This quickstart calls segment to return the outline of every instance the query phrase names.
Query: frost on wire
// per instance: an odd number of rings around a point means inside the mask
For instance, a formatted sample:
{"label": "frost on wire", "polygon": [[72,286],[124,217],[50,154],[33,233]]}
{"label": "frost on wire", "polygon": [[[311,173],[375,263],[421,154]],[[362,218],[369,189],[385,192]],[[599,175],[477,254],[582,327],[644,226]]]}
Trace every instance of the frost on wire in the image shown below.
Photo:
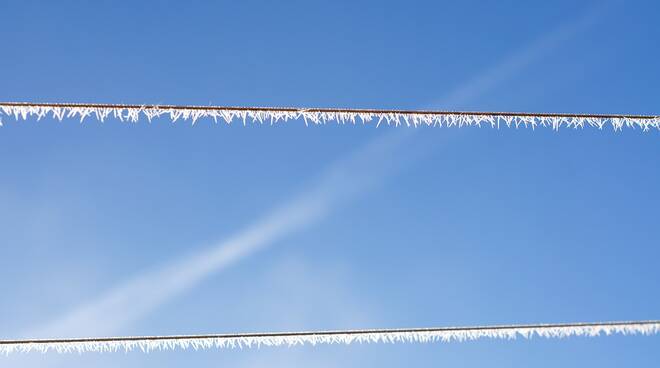
{"label": "frost on wire", "polygon": [[398,126],[438,126],[455,127],[489,125],[496,128],[503,126],[512,127],[548,127],[558,131],[561,127],[574,128],[594,127],[601,129],[609,125],[616,131],[625,128],[638,128],[645,132],[653,128],[660,130],[660,117],[606,117],[517,115],[492,113],[456,113],[352,111],[337,111],[298,109],[278,109],[203,107],[187,108],[183,107],[135,106],[100,106],[5,104],[0,104],[0,115],[4,114],[15,118],[24,120],[33,117],[40,119],[49,115],[56,119],[75,118],[83,121],[90,116],[102,122],[110,116],[121,121],[136,123],[143,117],[150,121],[155,118],[166,116],[173,122],[180,120],[191,121],[194,125],[200,118],[212,118],[215,122],[222,121],[229,123],[236,120],[248,123],[273,124],[290,120],[302,119],[307,124],[325,124],[329,122],[335,122],[340,124],[373,123],[377,126],[384,124]]}
{"label": "frost on wire", "polygon": [[61,353],[110,352],[139,350],[143,352],[178,349],[247,348],[267,346],[287,346],[329,344],[375,343],[405,343],[462,342],[485,338],[498,339],[509,339],[538,337],[547,338],[562,338],[576,336],[592,337],[615,334],[628,335],[651,335],[660,333],[660,322],[656,321],[592,324],[482,327],[402,330],[329,331],[323,332],[282,333],[231,335],[139,337],[55,340],[30,340],[0,341],[0,354],[38,352],[45,353],[51,351]]}

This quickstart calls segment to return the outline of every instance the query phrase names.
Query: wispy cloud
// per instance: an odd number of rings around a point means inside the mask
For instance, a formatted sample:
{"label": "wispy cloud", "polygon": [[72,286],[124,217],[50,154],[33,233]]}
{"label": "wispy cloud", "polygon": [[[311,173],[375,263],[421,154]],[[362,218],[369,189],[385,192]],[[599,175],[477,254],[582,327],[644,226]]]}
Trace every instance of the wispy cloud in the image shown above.
{"label": "wispy cloud", "polygon": [[[393,129],[347,158],[329,167],[298,196],[232,236],[186,258],[142,274],[88,302],[48,324],[32,330],[25,334],[34,337],[113,334],[138,320],[151,311],[196,285],[202,280],[235,264],[248,257],[317,222],[347,200],[361,193],[367,188],[390,175],[411,159],[413,155],[399,155],[401,146],[415,134],[413,129]],[[586,16],[568,24],[562,25],[503,61],[473,78],[433,106],[451,107],[476,98],[492,90],[581,31],[592,25],[600,12],[591,10]],[[395,163],[382,159],[396,157],[398,161]]]}
{"label": "wispy cloud", "polygon": [[[23,335],[46,337],[53,336],[104,335],[117,333],[160,305],[192,287],[207,277],[231,266],[251,255],[316,222],[336,207],[393,171],[398,165],[394,161],[375,163],[372,158],[381,157],[392,151],[397,143],[395,137],[387,137],[368,144],[352,157],[336,163],[326,170],[299,195],[239,232],[190,256],[151,271],[146,272],[107,292],[98,298],[80,306],[68,314],[46,325],[28,332]],[[404,160],[405,155],[397,157],[399,161]]]}

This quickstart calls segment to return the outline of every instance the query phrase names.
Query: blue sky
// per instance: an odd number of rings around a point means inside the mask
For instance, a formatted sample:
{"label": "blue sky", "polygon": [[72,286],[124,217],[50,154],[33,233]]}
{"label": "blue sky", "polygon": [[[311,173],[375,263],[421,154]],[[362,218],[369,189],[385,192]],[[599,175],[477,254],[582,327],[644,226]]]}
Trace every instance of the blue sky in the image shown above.
{"label": "blue sky", "polygon": [[[0,131],[0,286],[0,332],[7,338],[62,330],[61,334],[165,334],[382,327],[405,327],[658,318],[657,280],[659,184],[657,132],[580,130],[448,129],[326,125],[306,128],[301,121],[272,126],[158,122],[133,124],[43,120],[18,123],[5,116]],[[90,5],[20,1],[0,5],[3,14],[0,101],[87,102],[398,108],[657,114],[658,6],[650,2],[404,2],[168,3],[97,2]],[[657,336],[556,340],[483,341],[459,344],[342,346],[228,351],[16,356],[1,359],[9,366],[242,366],[396,366],[420,364],[475,366],[653,366],[659,357]],[[96,322],[68,323],[83,309],[145,278],[158,279],[164,266],[181,271],[181,262],[204,255],[281,212],[300,198],[317,198],[324,208],[248,255],[195,279],[168,295],[176,280],[166,280],[140,292],[133,303],[95,315]]]}

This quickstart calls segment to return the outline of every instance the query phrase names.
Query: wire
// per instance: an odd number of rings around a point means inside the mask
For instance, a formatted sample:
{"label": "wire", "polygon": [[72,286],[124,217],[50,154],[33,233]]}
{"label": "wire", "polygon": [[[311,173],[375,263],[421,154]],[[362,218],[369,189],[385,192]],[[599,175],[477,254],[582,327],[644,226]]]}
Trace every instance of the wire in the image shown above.
{"label": "wire", "polygon": [[570,117],[593,118],[604,118],[653,119],[659,117],[651,115],[625,114],[581,114],[559,113],[537,113],[515,112],[478,112],[456,111],[426,110],[375,109],[326,108],[269,107],[253,107],[219,106],[181,105],[166,105],[106,104],[82,103],[40,103],[18,102],[0,102],[0,106],[17,107],[46,107],[65,108],[142,109],[146,110],[153,109],[182,110],[222,110],[245,111],[300,112],[355,113],[390,114],[409,114],[432,115],[476,115],[487,116],[491,115],[508,116],[541,117]]}
{"label": "wire", "polygon": [[136,122],[142,114],[149,120],[162,115],[170,115],[171,121],[192,119],[193,123],[199,118],[210,117],[216,120],[220,118],[229,123],[235,118],[243,119],[244,124],[248,118],[259,123],[302,118],[307,122],[320,123],[335,121],[342,123],[355,123],[360,120],[365,123],[375,120],[396,125],[420,125],[447,126],[480,125],[484,123],[499,127],[501,123],[511,126],[550,126],[555,129],[563,126],[574,127],[595,126],[600,128],[609,123],[616,129],[624,127],[639,127],[645,130],[652,128],[660,129],[660,116],[632,114],[580,114],[558,113],[500,112],[439,111],[419,110],[323,108],[269,107],[201,106],[177,105],[160,105],[60,103],[0,102],[0,112],[24,119],[33,115],[40,119],[50,113],[60,121],[65,117],[78,117],[82,120],[91,115],[102,121],[111,115],[121,120]]}
{"label": "wire", "polygon": [[291,332],[195,335],[144,336],[44,339],[0,340],[0,352],[5,354],[34,351],[45,352],[53,350],[61,353],[68,352],[102,352],[129,351],[138,348],[144,352],[178,348],[184,349],[253,347],[257,346],[287,346],[343,343],[414,342],[445,342],[475,340],[480,338],[511,339],[518,337],[530,338],[535,336],[549,338],[561,338],[573,336],[595,336],[617,334],[630,335],[637,334],[648,335],[660,333],[660,320],[640,321],[510,325],[459,327],[347,330]]}

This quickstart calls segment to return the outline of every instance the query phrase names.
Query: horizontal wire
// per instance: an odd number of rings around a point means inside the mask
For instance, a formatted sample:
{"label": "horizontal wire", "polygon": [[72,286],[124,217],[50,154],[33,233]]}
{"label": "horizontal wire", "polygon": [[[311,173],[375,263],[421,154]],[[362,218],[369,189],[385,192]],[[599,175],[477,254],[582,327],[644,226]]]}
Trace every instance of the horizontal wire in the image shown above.
{"label": "horizontal wire", "polygon": [[251,107],[229,106],[173,105],[147,104],[114,104],[92,103],[42,103],[20,102],[0,102],[0,106],[15,107],[74,108],[107,109],[130,109],[153,110],[157,109],[166,110],[178,110],[231,111],[296,112],[342,113],[388,114],[415,115],[468,115],[473,116],[548,117],[612,119],[639,119],[648,120],[657,119],[660,115],[626,114],[603,114],[581,113],[542,113],[520,112],[502,112],[435,110],[376,109],[340,108],[310,108],[288,107]]}
{"label": "horizontal wire", "polygon": [[358,342],[362,343],[393,342],[444,342],[474,340],[481,338],[495,338],[510,339],[520,337],[529,338],[535,336],[551,338],[559,338],[573,336],[594,336],[616,334],[630,335],[635,334],[650,335],[660,333],[660,320],[638,321],[545,324],[496,325],[492,326],[387,329],[334,330],[324,331],[284,332],[221,334],[106,337],[33,339],[0,340],[0,353],[39,351],[44,352],[51,350],[61,352],[116,351],[123,350],[127,351],[139,348],[145,351],[179,348],[213,348],[267,346],[344,343]]}
{"label": "horizontal wire", "polygon": [[372,109],[314,108],[272,107],[193,106],[162,105],[89,104],[79,103],[50,103],[6,102],[0,104],[0,113],[24,120],[31,116],[36,116],[38,120],[50,114],[59,121],[65,118],[79,117],[81,122],[88,116],[92,116],[101,122],[111,115],[122,121],[137,122],[141,116],[150,120],[168,114],[171,121],[184,120],[191,120],[193,124],[201,118],[211,118],[216,122],[220,119],[229,124],[235,119],[242,120],[244,125],[249,120],[256,123],[268,122],[272,124],[281,121],[303,119],[306,123],[323,124],[332,121],[342,124],[361,122],[365,124],[376,120],[376,128],[383,122],[388,125],[426,126],[480,126],[484,124],[499,128],[503,124],[509,127],[549,127],[558,131],[561,127],[582,128],[586,126],[602,129],[608,124],[616,131],[626,128],[639,128],[643,131],[660,130],[660,116],[632,114],[583,114],[549,113],[483,112],[412,110]]}
{"label": "horizontal wire", "polygon": [[345,335],[401,333],[458,331],[491,330],[532,329],[545,329],[583,327],[649,325],[660,324],[660,320],[648,320],[646,321],[621,321],[576,323],[542,324],[499,325],[487,326],[449,327],[421,328],[377,329],[333,330],[286,332],[241,333],[231,334],[174,335],[138,336],[116,337],[100,337],[80,338],[50,339],[0,340],[0,344],[41,343],[86,342],[125,341],[148,340],[200,339],[205,338],[229,338],[252,337],[276,337],[299,336]]}
{"label": "horizontal wire", "polygon": [[660,116],[633,114],[593,114],[498,112],[443,111],[421,110],[373,109],[319,108],[277,107],[196,106],[180,105],[149,105],[61,103],[0,102],[0,116],[3,114],[24,120],[34,115],[38,120],[48,115],[59,120],[76,117],[81,121],[90,116],[102,121],[111,116],[122,121],[137,122],[142,117],[150,120],[166,115],[173,122],[180,120],[191,120],[193,124],[201,118],[211,118],[216,122],[220,119],[229,124],[235,119],[241,120],[245,125],[248,121],[273,124],[282,121],[303,119],[306,124],[324,124],[332,121],[342,124],[360,122],[364,124],[375,121],[376,127],[383,123],[390,125],[456,127],[489,125],[494,128],[498,128],[502,125],[509,127],[550,127],[555,130],[565,127],[580,128],[587,126],[602,129],[608,125],[613,127],[615,131],[625,128],[639,128],[643,131],[660,130]]}

